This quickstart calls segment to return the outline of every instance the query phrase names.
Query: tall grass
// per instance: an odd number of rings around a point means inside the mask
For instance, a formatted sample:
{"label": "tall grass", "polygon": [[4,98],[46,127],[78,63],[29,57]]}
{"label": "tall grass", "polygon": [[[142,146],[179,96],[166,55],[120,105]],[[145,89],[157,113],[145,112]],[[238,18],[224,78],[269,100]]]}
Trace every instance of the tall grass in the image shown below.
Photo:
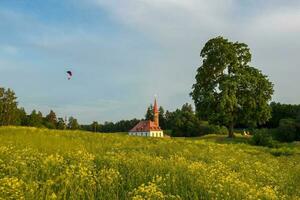
{"label": "tall grass", "polygon": [[5,127],[0,129],[0,199],[137,199],[300,199],[300,155],[296,153],[282,156],[274,156],[267,148],[250,146],[246,144],[219,143],[205,139],[197,140],[132,137],[121,134],[97,134],[78,131],[54,131],[32,128]]}

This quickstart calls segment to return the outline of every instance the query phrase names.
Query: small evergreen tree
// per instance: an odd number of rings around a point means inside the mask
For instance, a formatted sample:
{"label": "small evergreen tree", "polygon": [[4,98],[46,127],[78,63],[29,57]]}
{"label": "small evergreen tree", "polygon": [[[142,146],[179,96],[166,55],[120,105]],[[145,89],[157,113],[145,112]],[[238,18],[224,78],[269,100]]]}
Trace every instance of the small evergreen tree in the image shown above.
{"label": "small evergreen tree", "polygon": [[91,125],[91,131],[95,132],[99,131],[99,126],[98,122],[94,121]]}
{"label": "small evergreen tree", "polygon": [[28,125],[28,117],[24,108],[20,108],[19,110],[18,108],[18,115],[17,119],[18,119],[17,125],[26,126]]}
{"label": "small evergreen tree", "polygon": [[172,135],[178,137],[187,137],[200,136],[201,134],[201,123],[200,121],[195,114],[190,104],[184,104],[181,109],[177,109],[176,111],[172,112],[167,111],[166,114],[166,120],[167,128],[172,130]]}
{"label": "small evergreen tree", "polygon": [[77,119],[73,118],[75,117],[71,117],[69,118],[68,129],[75,130],[79,129],[80,127],[78,122]]}
{"label": "small evergreen tree", "polygon": [[166,119],[164,110],[162,106],[160,106],[159,109],[159,124],[162,129],[166,129]]}
{"label": "small evergreen tree", "polygon": [[52,109],[49,114],[45,117],[45,125],[46,127],[51,129],[55,129],[57,124],[57,118],[55,113]]}
{"label": "small evergreen tree", "polygon": [[154,113],[153,106],[151,103],[150,105],[147,109],[145,116],[145,119],[148,120],[152,120],[153,122],[154,118]]}
{"label": "small evergreen tree", "polygon": [[62,119],[64,118],[58,118],[56,126],[57,129],[62,130],[66,129],[66,125],[64,120]]}
{"label": "small evergreen tree", "polygon": [[28,120],[28,126],[37,127],[43,127],[43,116],[41,112],[37,112],[36,110],[33,110],[31,114],[29,115]]}
{"label": "small evergreen tree", "polygon": [[18,104],[16,100],[17,98],[15,95],[14,91],[13,91],[10,89],[5,90],[4,88],[0,88],[0,125],[17,125],[18,121],[19,123],[18,114],[18,110],[17,106]]}

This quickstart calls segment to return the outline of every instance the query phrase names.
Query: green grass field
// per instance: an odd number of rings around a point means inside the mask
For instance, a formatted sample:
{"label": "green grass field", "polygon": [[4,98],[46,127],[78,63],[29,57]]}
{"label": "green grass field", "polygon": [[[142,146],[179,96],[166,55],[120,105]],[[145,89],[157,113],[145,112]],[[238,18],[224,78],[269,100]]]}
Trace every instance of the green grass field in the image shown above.
{"label": "green grass field", "polygon": [[227,139],[223,136],[212,135],[195,139],[152,138],[132,137],[122,134],[99,134],[77,131],[54,131],[32,128],[2,127],[0,131],[0,199],[143,199],[257,199],[300,199],[300,146],[296,143],[284,146],[278,149],[272,149],[261,147],[255,147],[247,144],[247,139],[240,137],[234,140]]}

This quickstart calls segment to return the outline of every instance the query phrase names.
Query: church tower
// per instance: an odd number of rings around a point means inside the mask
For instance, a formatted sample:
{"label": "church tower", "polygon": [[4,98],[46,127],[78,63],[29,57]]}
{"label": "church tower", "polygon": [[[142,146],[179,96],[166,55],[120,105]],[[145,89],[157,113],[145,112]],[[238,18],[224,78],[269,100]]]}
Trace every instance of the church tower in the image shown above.
{"label": "church tower", "polygon": [[153,121],[151,120],[142,120],[129,131],[129,135],[134,136],[156,137],[164,137],[164,135],[163,131],[159,126],[159,111],[157,103],[156,98],[155,98],[153,110],[154,117]]}
{"label": "church tower", "polygon": [[154,123],[157,124],[155,125],[159,127],[159,113],[156,99],[155,97],[153,112],[154,112]]}

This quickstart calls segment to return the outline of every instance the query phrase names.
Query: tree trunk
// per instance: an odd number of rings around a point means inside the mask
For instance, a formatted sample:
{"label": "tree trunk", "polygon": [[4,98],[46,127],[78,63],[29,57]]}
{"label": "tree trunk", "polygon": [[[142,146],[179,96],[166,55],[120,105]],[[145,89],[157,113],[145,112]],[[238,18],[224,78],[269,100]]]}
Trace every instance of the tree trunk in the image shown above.
{"label": "tree trunk", "polygon": [[230,123],[229,128],[229,133],[228,137],[230,138],[234,138],[235,137],[234,132],[234,123]]}

